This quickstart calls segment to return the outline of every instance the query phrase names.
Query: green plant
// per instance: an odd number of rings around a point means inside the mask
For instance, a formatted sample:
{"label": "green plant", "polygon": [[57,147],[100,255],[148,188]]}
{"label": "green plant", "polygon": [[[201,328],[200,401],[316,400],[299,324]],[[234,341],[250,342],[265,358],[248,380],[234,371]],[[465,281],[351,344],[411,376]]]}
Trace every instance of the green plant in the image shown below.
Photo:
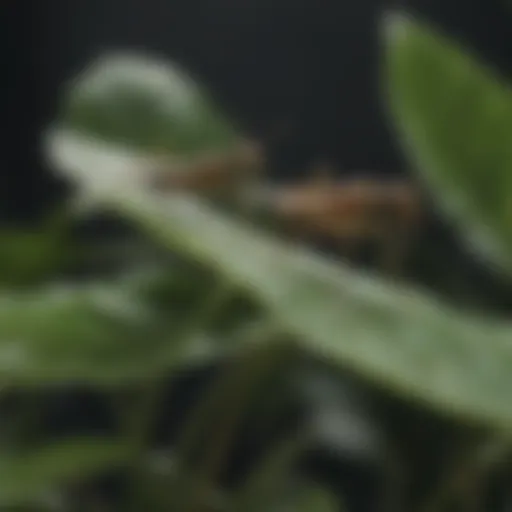
{"label": "green plant", "polygon": [[[4,281],[0,307],[0,376],[7,392],[29,393],[78,380],[113,397],[124,432],[120,439],[81,439],[51,447],[38,436],[38,447],[27,448],[25,428],[15,428],[0,444],[6,452],[0,486],[0,506],[51,509],[44,492],[58,488],[59,492],[112,466],[130,468],[129,500],[134,511],[149,507],[158,510],[246,512],[329,511],[337,507],[326,491],[296,479],[290,468],[312,437],[307,428],[275,447],[275,453],[264,456],[242,487],[232,494],[219,486],[219,474],[241,422],[269,382],[283,383],[297,360],[323,360],[340,376],[349,372],[389,395],[419,404],[433,416],[444,416],[482,433],[453,464],[426,504],[439,511],[451,500],[463,501],[453,483],[460,471],[472,470],[469,478],[481,479],[508,457],[512,427],[512,359],[510,322],[468,314],[442,302],[410,283],[398,284],[380,275],[362,275],[303,247],[297,247],[207,201],[181,194],[166,195],[147,186],[153,157],[166,157],[172,170],[208,151],[225,151],[242,139],[192,81],[173,68],[126,57],[104,61],[67,93],[61,115],[50,132],[49,147],[56,167],[75,183],[78,201],[70,204],[69,216],[100,211],[129,220],[134,229],[146,235],[141,245],[165,248],[157,258],[128,259],[128,270],[106,280],[64,286],[57,284],[53,266],[35,267],[20,261],[19,280]],[[508,122],[512,122],[512,101],[508,87],[485,72],[462,52],[421,24],[397,17],[386,20],[386,68],[391,111],[411,159],[478,250],[508,270],[512,253],[508,199],[510,165]],[[147,465],[148,437],[164,378],[193,361],[213,359],[233,354],[235,362],[193,414],[165,471],[156,474]],[[52,235],[42,235],[41,254],[54,254],[63,244]],[[492,458],[482,454],[481,440],[495,448]],[[18,259],[6,254],[4,268],[15,268]],[[212,432],[205,433],[204,425],[216,425]],[[77,510],[73,499],[66,510]],[[86,502],[86,509],[95,510],[95,504]]]}

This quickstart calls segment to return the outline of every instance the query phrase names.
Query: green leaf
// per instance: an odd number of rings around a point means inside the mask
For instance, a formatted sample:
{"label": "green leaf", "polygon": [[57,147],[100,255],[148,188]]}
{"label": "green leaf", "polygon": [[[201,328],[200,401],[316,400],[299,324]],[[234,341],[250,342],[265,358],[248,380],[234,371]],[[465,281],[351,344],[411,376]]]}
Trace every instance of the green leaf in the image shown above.
{"label": "green leaf", "polygon": [[[37,385],[43,383],[55,383],[75,380],[98,384],[113,384],[151,376],[194,358],[215,355],[218,348],[211,340],[201,336],[184,346],[176,338],[173,328],[177,320],[169,310],[159,314],[149,309],[142,291],[149,297],[153,276],[142,275],[102,284],[92,283],[75,286],[55,286],[28,293],[7,294],[0,297],[0,380],[11,385]],[[160,273],[155,279],[165,279]]]}
{"label": "green leaf", "polygon": [[74,482],[95,475],[100,472],[122,465],[128,458],[129,450],[118,442],[99,439],[90,439],[85,438],[71,440],[54,445],[50,445],[38,450],[24,454],[0,456],[0,506],[28,504],[39,499],[42,494],[64,484]]}
{"label": "green leaf", "polygon": [[68,218],[64,215],[59,215],[55,218],[51,218],[35,229],[29,230],[6,228],[0,230],[0,286],[34,285],[46,280],[67,265],[75,255],[67,237],[68,233]]}
{"label": "green leaf", "polygon": [[16,285],[36,282],[58,268],[64,256],[60,251],[64,252],[65,248],[56,243],[55,239],[51,239],[40,233],[31,233],[12,231],[2,231],[0,235],[0,285]]}
{"label": "green leaf", "polygon": [[145,152],[167,152],[173,155],[190,155],[199,151],[220,150],[231,147],[239,141],[235,129],[219,110],[207,93],[179,68],[172,64],[135,55],[110,55],[100,59],[73,82],[63,100],[59,122],[62,127],[84,135]]}
{"label": "green leaf", "polygon": [[468,240],[479,253],[508,271],[512,270],[512,124],[512,89],[501,78],[482,65],[464,49],[426,25],[405,17],[394,15],[387,19],[385,24],[387,97],[396,128],[404,143],[404,148],[427,181],[446,213],[462,227]]}
{"label": "green leaf", "polygon": [[480,422],[509,431],[512,427],[512,351],[510,326],[463,315],[408,288],[401,288],[377,279],[356,274],[314,253],[283,242],[222,214],[198,201],[176,197],[169,201],[143,191],[111,197],[112,206],[134,220],[173,251],[180,251],[208,264],[233,282],[243,287],[263,304],[287,332],[297,337],[305,349],[343,367],[348,367],[362,376],[398,394],[414,399],[444,413]]}

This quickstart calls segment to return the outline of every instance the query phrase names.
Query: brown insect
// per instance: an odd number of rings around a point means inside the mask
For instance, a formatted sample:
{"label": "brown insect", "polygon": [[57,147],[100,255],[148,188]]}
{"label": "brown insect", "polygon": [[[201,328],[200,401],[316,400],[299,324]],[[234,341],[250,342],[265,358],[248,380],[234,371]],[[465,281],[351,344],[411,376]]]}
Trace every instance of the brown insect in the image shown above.
{"label": "brown insect", "polygon": [[263,155],[259,145],[244,140],[240,145],[229,151],[214,153],[206,153],[189,160],[178,161],[171,164],[164,158],[161,163],[157,164],[153,185],[159,189],[171,192],[178,191],[193,192],[204,196],[232,193],[257,175],[259,170],[263,167]]}
{"label": "brown insect", "polygon": [[285,229],[302,240],[327,240],[336,244],[344,254],[368,241],[377,242],[382,250],[382,264],[387,270],[399,266],[406,253],[406,246],[420,222],[422,213],[422,202],[419,192],[415,186],[403,180],[387,181],[365,178],[338,181],[331,178],[329,171],[324,169],[317,173],[313,180],[281,188],[259,182],[259,172],[263,167],[263,154],[260,146],[253,143],[244,142],[231,151],[213,154],[204,154],[191,160],[171,164],[164,159],[157,169],[156,178],[153,184],[160,190],[190,192],[208,197],[230,197],[254,210],[266,210],[284,224]]}
{"label": "brown insect", "polygon": [[402,180],[386,181],[365,178],[337,181],[330,178],[328,174],[324,173],[317,178],[307,183],[286,187],[274,194],[270,207],[277,218],[281,220],[291,232],[303,239],[317,240],[321,239],[333,242],[344,252],[353,249],[368,241],[377,242],[381,248],[381,264],[388,269],[399,266],[406,252],[404,245],[409,241],[420,223],[422,215],[422,200],[418,189],[412,184]]}

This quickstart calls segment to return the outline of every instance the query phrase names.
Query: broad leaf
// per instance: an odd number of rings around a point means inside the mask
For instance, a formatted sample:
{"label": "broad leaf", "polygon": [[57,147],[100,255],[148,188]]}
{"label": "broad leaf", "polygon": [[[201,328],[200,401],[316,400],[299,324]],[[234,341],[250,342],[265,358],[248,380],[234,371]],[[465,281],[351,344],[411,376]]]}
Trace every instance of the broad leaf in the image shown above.
{"label": "broad leaf", "polygon": [[396,15],[387,19],[385,35],[387,48],[386,57],[387,90],[391,113],[406,150],[425,178],[445,211],[464,228],[464,233],[474,248],[491,262],[512,271],[512,120],[512,88],[498,76],[482,65],[465,50],[444,36],[424,25],[407,18]]}
{"label": "broad leaf", "polygon": [[[166,310],[159,314],[149,308],[142,293],[144,289],[148,299],[152,281],[156,277],[143,275],[103,284],[91,283],[78,286],[56,286],[29,293],[8,294],[0,297],[0,374],[2,381],[12,385],[23,384],[57,383],[69,380],[75,380],[101,384],[116,383],[151,376],[172,366],[195,358],[215,355],[217,348],[213,341],[199,335],[184,346],[172,326],[177,319],[172,310]],[[165,279],[165,274],[156,276],[160,280]]]}
{"label": "broad leaf", "polygon": [[61,126],[89,137],[145,152],[165,152],[174,155],[188,155],[202,151],[226,149],[238,141],[234,127],[228,122],[209,96],[194,81],[175,65],[148,58],[142,55],[111,55],[101,58],[73,82],[69,94],[64,95],[59,122]]}

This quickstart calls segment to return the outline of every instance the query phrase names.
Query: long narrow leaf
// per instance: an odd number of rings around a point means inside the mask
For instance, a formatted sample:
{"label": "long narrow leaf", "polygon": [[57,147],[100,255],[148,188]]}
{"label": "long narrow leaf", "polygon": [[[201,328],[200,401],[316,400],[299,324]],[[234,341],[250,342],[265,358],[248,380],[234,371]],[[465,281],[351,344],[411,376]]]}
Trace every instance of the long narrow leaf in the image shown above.
{"label": "long narrow leaf", "polygon": [[358,275],[311,252],[284,243],[223,215],[195,200],[176,197],[170,200],[134,191],[111,198],[112,205],[134,220],[174,251],[178,250],[207,263],[257,297],[289,332],[300,339],[304,347],[343,367],[347,367],[399,394],[410,397],[446,413],[459,415],[509,431],[512,426],[512,359],[511,326],[464,316],[409,288],[400,288],[373,278]]}

